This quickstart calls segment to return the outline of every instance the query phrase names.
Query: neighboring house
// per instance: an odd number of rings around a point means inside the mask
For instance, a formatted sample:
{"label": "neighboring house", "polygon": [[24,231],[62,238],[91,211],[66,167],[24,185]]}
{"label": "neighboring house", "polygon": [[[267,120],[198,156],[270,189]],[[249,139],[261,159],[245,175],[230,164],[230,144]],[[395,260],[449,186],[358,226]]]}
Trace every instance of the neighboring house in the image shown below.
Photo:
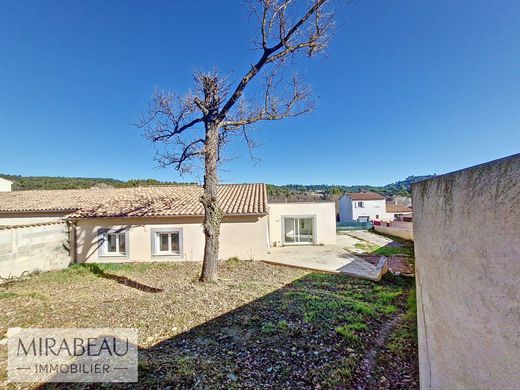
{"label": "neighboring house", "polygon": [[[85,262],[170,261],[182,260],[202,261],[204,248],[204,237],[202,226],[204,211],[199,199],[203,191],[200,186],[192,185],[98,189],[20,191],[0,193],[0,225],[30,224],[65,220],[69,226],[72,261]],[[224,259],[235,256],[244,259],[263,259],[270,246],[312,244],[334,244],[336,239],[335,228],[335,203],[267,204],[265,184],[232,184],[219,186],[218,199],[223,215],[221,229],[219,258]]]}
{"label": "neighboring house", "polygon": [[404,217],[411,217],[412,209],[406,206],[390,203],[386,203],[385,197],[379,194],[372,192],[362,192],[360,193],[348,193],[342,196],[339,201],[340,215],[340,223],[351,222],[366,222],[376,220],[390,221]]}
{"label": "neighboring house", "polygon": [[12,182],[6,179],[0,177],[0,192],[10,192],[12,189]]}
{"label": "neighboring house", "polygon": [[339,200],[340,216],[340,223],[351,222],[355,221],[360,222],[367,222],[371,220],[386,218],[386,204],[385,197],[379,194],[372,192],[363,192],[359,193],[348,193],[343,195]]}
{"label": "neighboring house", "polygon": [[405,219],[411,221],[412,215],[412,209],[409,207],[402,205],[394,204],[390,203],[386,203],[386,207],[387,219],[393,220],[407,218]]}

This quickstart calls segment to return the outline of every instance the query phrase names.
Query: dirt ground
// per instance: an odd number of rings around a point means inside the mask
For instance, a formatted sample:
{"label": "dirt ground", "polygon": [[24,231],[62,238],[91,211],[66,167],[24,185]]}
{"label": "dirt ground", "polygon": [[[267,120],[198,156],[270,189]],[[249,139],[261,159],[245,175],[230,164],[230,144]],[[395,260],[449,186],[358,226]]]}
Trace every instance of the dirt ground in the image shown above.
{"label": "dirt ground", "polygon": [[[413,279],[388,275],[380,284],[345,276],[309,272],[304,270],[268,265],[263,263],[235,261],[220,265],[220,281],[213,284],[202,284],[197,281],[200,263],[107,265],[76,266],[63,271],[47,273],[0,287],[0,340],[6,337],[7,327],[135,327],[139,329],[139,383],[126,386],[130,388],[250,388],[319,389],[323,388],[366,389],[417,389],[417,350],[413,333],[405,320]],[[6,345],[0,345],[0,380],[6,380]],[[99,388],[96,384],[84,385],[58,384],[56,388]],[[384,370],[388,361],[401,362],[391,375]],[[17,388],[14,384],[0,383],[0,387]]]}

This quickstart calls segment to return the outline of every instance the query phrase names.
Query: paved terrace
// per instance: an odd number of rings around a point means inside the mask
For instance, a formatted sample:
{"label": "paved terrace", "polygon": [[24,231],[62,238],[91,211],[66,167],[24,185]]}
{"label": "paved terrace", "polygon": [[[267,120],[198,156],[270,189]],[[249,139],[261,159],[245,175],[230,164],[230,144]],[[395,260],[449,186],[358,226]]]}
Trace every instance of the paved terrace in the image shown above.
{"label": "paved terrace", "polygon": [[344,248],[351,246],[353,238],[347,235],[337,234],[337,245],[317,246],[312,245],[306,246],[293,246],[277,247],[271,248],[265,261],[269,263],[321,271],[336,273],[343,273],[351,276],[374,280],[380,280],[386,271],[386,259],[383,257],[377,266],[370,264]]}

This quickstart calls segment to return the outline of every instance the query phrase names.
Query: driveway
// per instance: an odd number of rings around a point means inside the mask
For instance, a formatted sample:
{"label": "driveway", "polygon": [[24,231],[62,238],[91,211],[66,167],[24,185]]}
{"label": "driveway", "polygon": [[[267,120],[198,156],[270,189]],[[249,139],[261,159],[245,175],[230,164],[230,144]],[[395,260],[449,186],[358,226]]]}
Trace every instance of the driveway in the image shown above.
{"label": "driveway", "polygon": [[275,264],[335,273],[342,273],[357,277],[374,280],[379,280],[386,271],[386,262],[382,261],[377,265],[370,264],[352,253],[346,250],[351,239],[349,236],[338,234],[336,245],[315,246],[313,245],[293,246],[277,247],[270,248],[265,262]]}

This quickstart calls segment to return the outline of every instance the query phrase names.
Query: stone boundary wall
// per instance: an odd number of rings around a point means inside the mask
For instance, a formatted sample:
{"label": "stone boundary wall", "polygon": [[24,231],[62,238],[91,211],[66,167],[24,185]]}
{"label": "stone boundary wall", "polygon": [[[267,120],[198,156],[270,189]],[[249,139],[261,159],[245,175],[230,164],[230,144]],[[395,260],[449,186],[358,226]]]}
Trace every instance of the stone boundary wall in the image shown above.
{"label": "stone boundary wall", "polygon": [[374,225],[374,229],[379,232],[389,235],[412,241],[414,240],[413,231],[409,229],[407,229],[391,227],[384,226]]}
{"label": "stone boundary wall", "polygon": [[517,390],[520,386],[520,154],[512,156],[420,182],[412,185],[416,270],[420,383],[420,389],[442,390],[451,389],[486,389]]}
{"label": "stone boundary wall", "polygon": [[66,224],[62,223],[48,223],[32,225],[4,227],[0,232],[0,278],[6,279],[19,277],[25,273],[31,273],[37,271],[46,271],[66,268],[70,263],[68,233]]}

